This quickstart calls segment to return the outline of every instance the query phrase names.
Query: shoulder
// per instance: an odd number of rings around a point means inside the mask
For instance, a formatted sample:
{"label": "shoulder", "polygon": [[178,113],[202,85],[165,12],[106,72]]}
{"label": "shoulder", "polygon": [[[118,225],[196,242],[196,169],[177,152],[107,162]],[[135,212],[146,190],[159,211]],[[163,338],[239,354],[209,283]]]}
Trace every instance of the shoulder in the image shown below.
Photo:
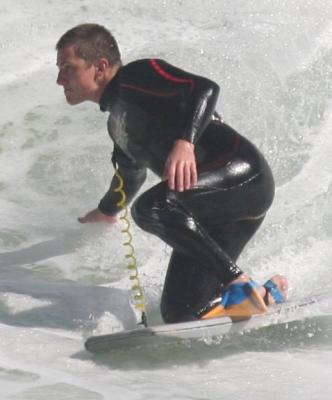
{"label": "shoulder", "polygon": [[159,80],[161,75],[161,71],[165,69],[167,65],[171,65],[165,61],[160,59],[152,58],[146,58],[133,61],[125,65],[121,69],[120,78],[121,84],[126,83],[148,83],[154,85]]}
{"label": "shoulder", "polygon": [[172,81],[178,83],[187,83],[189,79],[182,79],[182,77],[193,77],[195,76],[177,67],[162,59],[156,58],[147,58],[134,61],[129,63],[122,68],[122,78],[125,80],[131,80],[136,78],[142,81],[149,81],[160,82],[161,79],[170,82]]}
{"label": "shoulder", "polygon": [[139,74],[142,78],[146,74],[151,74],[151,72],[154,72],[154,67],[153,67],[155,59],[149,58],[144,58],[146,59],[141,59],[130,62],[124,66],[122,67],[121,72],[122,76],[128,78]]}
{"label": "shoulder", "polygon": [[161,71],[169,69],[176,69],[180,71],[181,70],[177,67],[162,59],[156,58],[144,58],[146,59],[141,59],[133,61],[127,64],[123,67],[123,70],[129,72],[139,70],[145,70],[159,74],[160,74]]}
{"label": "shoulder", "polygon": [[147,59],[141,59],[132,61],[122,67],[122,71],[127,73],[130,72],[141,69],[150,68],[151,66],[151,59],[145,58]]}
{"label": "shoulder", "polygon": [[205,91],[211,91],[217,95],[219,92],[219,86],[213,81],[203,76],[192,73],[182,69],[162,59],[156,58],[146,58],[133,61],[122,67],[121,72],[121,83],[132,84],[145,84],[154,87],[158,86],[168,90],[173,90],[175,86],[177,91],[180,86],[187,90],[188,86],[192,91],[194,88]]}

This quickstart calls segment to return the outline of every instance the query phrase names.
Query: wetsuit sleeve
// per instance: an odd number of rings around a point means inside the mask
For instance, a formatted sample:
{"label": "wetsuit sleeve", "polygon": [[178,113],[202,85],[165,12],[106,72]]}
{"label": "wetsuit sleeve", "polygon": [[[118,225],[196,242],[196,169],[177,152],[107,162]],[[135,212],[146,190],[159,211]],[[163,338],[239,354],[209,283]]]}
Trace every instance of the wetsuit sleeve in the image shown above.
{"label": "wetsuit sleeve", "polygon": [[[118,167],[118,171],[124,181],[124,185],[123,189],[126,195],[126,203],[129,204],[144,182],[146,178],[146,168],[137,164],[128,157],[120,148],[115,145],[112,158],[116,163]],[[118,177],[114,175],[111,182],[110,188],[101,200],[98,206],[99,210],[104,214],[109,215],[116,215],[122,208],[117,205],[123,197],[119,193],[114,191],[120,184]]]}
{"label": "wetsuit sleeve", "polygon": [[189,73],[173,66],[162,60],[151,59],[150,61],[150,67],[153,71],[154,79],[151,79],[152,84],[157,86],[160,92],[164,94],[168,94],[173,91],[175,93],[181,93],[181,98],[180,107],[183,110],[184,120],[183,130],[180,138],[195,144],[210,121],[215,108],[219,93],[219,86],[214,82],[206,78]]}

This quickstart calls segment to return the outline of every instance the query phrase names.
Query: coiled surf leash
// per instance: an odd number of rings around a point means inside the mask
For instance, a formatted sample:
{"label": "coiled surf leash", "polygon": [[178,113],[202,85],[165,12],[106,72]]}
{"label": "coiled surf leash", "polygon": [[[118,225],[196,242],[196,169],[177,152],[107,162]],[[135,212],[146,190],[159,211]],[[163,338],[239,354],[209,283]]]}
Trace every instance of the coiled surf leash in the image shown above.
{"label": "coiled surf leash", "polygon": [[120,174],[118,169],[115,168],[115,174],[119,182],[119,186],[114,189],[114,191],[120,194],[121,198],[117,204],[123,211],[123,215],[120,216],[120,220],[122,220],[125,227],[120,231],[126,235],[127,235],[127,240],[123,244],[129,252],[125,256],[129,261],[127,267],[130,271],[130,275],[129,278],[132,282],[131,290],[132,290],[135,303],[134,305],[137,310],[141,311],[141,322],[138,323],[138,325],[143,325],[147,327],[146,301],[143,287],[140,281],[137,264],[137,260],[135,254],[135,250],[132,241],[133,237],[130,231],[130,221],[128,217],[128,213],[127,200],[126,194],[124,190],[124,181]]}

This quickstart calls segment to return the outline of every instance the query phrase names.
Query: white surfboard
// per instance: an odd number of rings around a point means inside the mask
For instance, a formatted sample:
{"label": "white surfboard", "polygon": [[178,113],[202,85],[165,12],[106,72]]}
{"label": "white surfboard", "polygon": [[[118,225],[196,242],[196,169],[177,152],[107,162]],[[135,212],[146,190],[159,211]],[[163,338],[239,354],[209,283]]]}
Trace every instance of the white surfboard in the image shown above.
{"label": "white surfboard", "polygon": [[266,314],[254,316],[249,320],[238,322],[233,322],[227,317],[221,317],[213,319],[171,324],[159,325],[148,327],[139,327],[135,329],[114,333],[89,337],[85,343],[85,346],[88,351],[95,353],[106,352],[118,350],[129,350],[132,348],[146,346],[158,346],[162,344],[179,343],[189,339],[198,340],[208,340],[214,338],[221,338],[225,335],[229,335],[235,333],[241,333],[268,326],[287,323],[293,321],[302,320],[308,317],[327,315],[332,315],[332,295],[326,294],[312,297],[293,302],[289,301],[283,304],[271,306]]}

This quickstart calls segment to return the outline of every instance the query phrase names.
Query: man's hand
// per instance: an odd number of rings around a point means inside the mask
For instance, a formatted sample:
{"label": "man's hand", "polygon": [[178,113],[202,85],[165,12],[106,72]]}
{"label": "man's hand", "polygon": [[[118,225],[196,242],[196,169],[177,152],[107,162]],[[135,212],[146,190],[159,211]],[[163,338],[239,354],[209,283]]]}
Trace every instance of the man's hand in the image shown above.
{"label": "man's hand", "polygon": [[103,214],[98,208],[89,212],[83,217],[78,218],[79,223],[94,223],[98,222],[114,224],[117,220],[116,216],[110,216]]}
{"label": "man's hand", "polygon": [[171,190],[176,190],[181,192],[188,189],[193,186],[197,183],[197,172],[196,161],[194,151],[194,145],[186,140],[179,139],[175,143],[170,153],[166,162],[164,174],[165,177],[168,181],[168,185]]}

